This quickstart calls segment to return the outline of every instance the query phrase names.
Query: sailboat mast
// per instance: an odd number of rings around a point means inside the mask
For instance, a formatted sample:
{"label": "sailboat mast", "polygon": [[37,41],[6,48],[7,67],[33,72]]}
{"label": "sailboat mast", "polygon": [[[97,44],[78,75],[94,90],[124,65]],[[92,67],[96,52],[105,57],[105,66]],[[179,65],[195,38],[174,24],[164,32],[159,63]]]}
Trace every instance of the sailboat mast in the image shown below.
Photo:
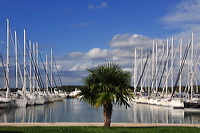
{"label": "sailboat mast", "polygon": [[18,87],[18,53],[17,40],[17,33],[15,30],[14,34],[15,42],[14,40],[15,44],[14,42],[15,46],[15,53],[16,67],[16,90]]}
{"label": "sailboat mast", "polygon": [[194,52],[194,35],[192,31],[192,35],[191,46],[191,83],[190,81],[191,85],[191,100],[193,97],[193,69],[194,71],[193,67],[194,59],[193,60],[194,55],[193,57],[194,53],[193,50]]}
{"label": "sailboat mast", "polygon": [[36,80],[37,78],[36,86],[37,94],[39,90],[39,75],[38,74],[39,70],[38,66],[39,68],[39,64],[38,53],[38,43],[36,42],[35,46],[36,52],[35,50],[36,54],[35,52],[36,64]]}
{"label": "sailboat mast", "polygon": [[[161,76],[162,80],[162,88],[164,88],[164,77],[163,79],[164,75],[164,71],[162,76],[161,74],[162,78]],[[164,70],[165,67],[166,69],[165,63],[165,59],[164,56],[162,62],[163,66],[162,64]],[[163,44],[163,50],[162,50],[164,54],[165,52],[165,43],[163,41],[162,46]],[[167,60],[167,55],[166,58]]]}
{"label": "sailboat mast", "polygon": [[[142,71],[143,67],[143,49],[141,49],[141,75],[142,73],[143,69]],[[141,90],[143,91],[143,82],[142,81],[143,81],[141,77]]]}
{"label": "sailboat mast", "polygon": [[[155,61],[155,56],[154,43],[155,43],[153,39],[152,53],[152,79],[154,79],[154,70],[155,62],[154,59]],[[154,87],[152,83],[152,87],[151,85],[152,88],[151,88],[153,91],[153,87]]]}
{"label": "sailboat mast", "polygon": [[135,47],[135,57],[134,70],[134,87],[136,91],[137,83],[137,78],[136,80],[137,76],[137,49]]}
{"label": "sailboat mast", "polygon": [[[190,87],[191,83],[190,85],[190,75],[191,77],[190,72],[190,50],[189,49],[188,54],[187,63],[188,61],[187,68],[187,75],[188,73],[187,86],[188,90],[187,91],[189,92],[191,88]],[[190,41],[188,38],[188,43],[189,45]],[[188,92],[188,94],[189,94],[189,93]],[[189,98],[189,97],[188,96],[188,98]]]}
{"label": "sailboat mast", "polygon": [[158,75],[157,77],[158,73],[158,45],[156,41],[156,63],[155,61],[156,65],[156,93],[158,90]]}
{"label": "sailboat mast", "polygon": [[48,70],[48,57],[46,53],[46,88],[48,93],[48,74],[47,76],[48,72],[47,74]]}
{"label": "sailboat mast", "polygon": [[[180,44],[180,66],[181,68],[182,60],[182,39],[181,37]],[[182,83],[181,85],[182,81],[182,77],[180,73],[179,86],[179,90],[180,96],[181,98],[181,89]]]}
{"label": "sailboat mast", "polygon": [[171,51],[171,92],[173,92],[173,48],[174,38],[172,37]]}
{"label": "sailboat mast", "polygon": [[51,88],[51,92],[52,94],[53,81],[53,61],[52,48],[50,52],[52,53],[50,53],[51,55],[51,64],[50,77]]}
{"label": "sailboat mast", "polygon": [[6,87],[7,91],[6,94],[6,98],[10,97],[9,96],[9,91],[10,93],[9,86],[9,54],[10,40],[9,42],[10,38],[10,28],[9,21],[7,18],[7,57],[6,72],[6,78],[5,76],[6,80]]}
{"label": "sailboat mast", "polygon": [[[168,64],[169,62],[167,58],[166,67],[166,96],[168,96],[168,75],[167,77],[168,73]],[[169,52],[169,40],[167,39],[166,53],[167,55]]]}
{"label": "sailboat mast", "polygon": [[30,58],[29,63],[30,67],[30,71],[29,74],[30,72],[29,77],[29,81],[30,85],[29,83],[30,90],[30,93],[32,93],[32,86],[33,88],[32,83],[32,59],[31,61],[32,54],[31,56],[32,52],[32,44],[30,40],[29,43],[29,54]]}
{"label": "sailboat mast", "polygon": [[133,58],[132,65],[131,69],[132,67],[132,77],[131,84],[134,88],[134,56]]}
{"label": "sailboat mast", "polygon": [[[147,63],[148,68],[146,72],[147,77],[146,81],[144,85],[146,89],[145,89],[148,93],[149,88],[148,84],[149,86],[149,73],[148,72],[150,67],[149,63],[150,65],[150,60],[148,64]],[[148,53],[147,55],[147,50],[145,55],[147,58]]]}
{"label": "sailboat mast", "polygon": [[23,54],[24,60],[24,78],[23,87],[22,91],[25,92],[26,88],[26,30],[24,30],[24,56]]}
{"label": "sailboat mast", "polygon": [[32,50],[32,58],[33,56],[32,61],[34,65],[33,66],[33,74],[32,78],[33,80],[32,85],[32,89],[34,92],[36,87],[35,86],[37,85],[35,85],[37,81],[36,80],[36,63],[34,63],[35,61],[35,43],[33,43],[32,47],[33,45]]}

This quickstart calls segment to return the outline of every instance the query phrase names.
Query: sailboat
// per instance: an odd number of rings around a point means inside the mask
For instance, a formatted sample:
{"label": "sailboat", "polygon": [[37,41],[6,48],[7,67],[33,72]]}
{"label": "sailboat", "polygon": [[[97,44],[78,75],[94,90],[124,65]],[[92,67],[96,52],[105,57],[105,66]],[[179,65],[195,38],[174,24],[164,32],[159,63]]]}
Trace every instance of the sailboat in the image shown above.
{"label": "sailboat", "polygon": [[[64,93],[62,93],[58,90],[57,92],[52,86],[53,83],[52,65],[52,49],[51,52],[51,79],[48,79],[48,83],[49,82],[51,87],[50,88],[51,90],[49,94],[48,86],[45,92],[44,89],[44,85],[42,80],[43,78],[40,71],[39,66],[39,61],[38,57],[39,53],[38,48],[38,43],[31,43],[31,41],[29,41],[29,48],[27,48],[27,44],[26,31],[24,30],[23,44],[24,46],[22,58],[23,58],[23,72],[21,71],[19,62],[18,57],[18,43],[16,30],[14,33],[14,40],[11,39],[13,39],[11,33],[10,24],[8,18],[7,21],[7,38],[6,45],[7,51],[6,56],[7,54],[5,66],[4,67],[3,58],[0,54],[0,56],[3,68],[4,74],[4,81],[5,85],[3,91],[0,91],[0,108],[3,107],[24,107],[27,105],[37,105],[37,104],[41,105],[46,102],[63,101],[65,97]],[[10,43],[14,45],[13,47],[15,55],[14,55],[16,63],[15,62],[16,68],[16,86],[17,92],[10,92],[10,84],[9,80],[10,70]],[[19,74],[21,79],[22,85],[22,90],[17,90],[19,89],[18,84],[18,76]],[[30,68],[28,72],[27,63],[27,59],[29,57]],[[27,80],[29,83],[29,89],[27,86]],[[28,56],[26,52],[26,51],[30,51]],[[28,81],[27,77],[29,77]]]}
{"label": "sailboat", "polygon": [[[197,67],[198,60],[198,58],[196,62],[193,61],[195,61],[194,58],[194,35],[192,32],[191,48],[191,62],[190,71],[191,71],[189,79],[190,81],[189,80],[190,85],[189,83],[187,98],[184,101],[184,107],[187,108],[200,108],[200,96],[199,94],[195,94],[193,82],[195,75],[195,69],[193,69]],[[195,57],[197,57],[197,52],[196,55]],[[189,63],[189,59],[188,57],[188,61]],[[194,64],[195,62],[197,64]],[[188,67],[189,69],[189,66]]]}
{"label": "sailboat", "polygon": [[[11,106],[14,107],[25,107],[27,102],[27,100],[24,94],[25,93],[20,94],[18,93],[14,95],[13,96],[10,92],[9,85],[9,65],[10,61],[9,63],[10,45],[10,28],[9,21],[7,18],[7,56],[6,71],[5,75],[6,81],[6,90],[7,88],[6,96],[5,98],[9,101],[11,102]],[[10,98],[12,99],[9,99]]]}
{"label": "sailboat", "polygon": [[82,90],[80,90],[76,88],[75,89],[75,90],[69,93],[69,97],[76,98],[81,91]]}

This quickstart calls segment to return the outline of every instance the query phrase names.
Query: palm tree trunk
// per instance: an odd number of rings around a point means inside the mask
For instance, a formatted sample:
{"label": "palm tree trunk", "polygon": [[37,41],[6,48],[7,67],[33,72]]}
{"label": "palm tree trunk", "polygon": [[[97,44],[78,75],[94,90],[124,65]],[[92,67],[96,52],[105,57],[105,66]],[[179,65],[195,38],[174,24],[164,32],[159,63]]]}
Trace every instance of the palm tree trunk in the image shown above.
{"label": "palm tree trunk", "polygon": [[104,127],[110,127],[111,122],[112,110],[112,103],[106,103],[108,104],[103,104],[103,108],[104,122]]}

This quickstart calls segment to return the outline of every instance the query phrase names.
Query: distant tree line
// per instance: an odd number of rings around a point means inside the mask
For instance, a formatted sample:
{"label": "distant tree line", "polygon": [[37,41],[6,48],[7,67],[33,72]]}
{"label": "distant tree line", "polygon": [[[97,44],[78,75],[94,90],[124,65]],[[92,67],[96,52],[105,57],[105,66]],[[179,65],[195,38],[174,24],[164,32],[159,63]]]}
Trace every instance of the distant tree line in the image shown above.
{"label": "distant tree line", "polygon": [[83,87],[79,85],[67,85],[65,86],[58,87],[59,90],[62,90],[66,92],[71,92],[75,90],[75,88],[80,89]]}
{"label": "distant tree line", "polygon": [[[67,85],[63,86],[55,87],[58,88],[60,90],[62,90],[66,92],[71,92],[75,90],[75,88],[80,89],[83,87],[80,85]],[[17,90],[22,90],[22,88],[10,88],[10,91],[13,92],[17,92]],[[8,89],[4,88],[0,88],[0,91],[5,91]],[[45,88],[41,88],[41,91],[45,91],[47,89]],[[54,86],[53,91],[55,88]],[[50,87],[49,88],[50,90]]]}

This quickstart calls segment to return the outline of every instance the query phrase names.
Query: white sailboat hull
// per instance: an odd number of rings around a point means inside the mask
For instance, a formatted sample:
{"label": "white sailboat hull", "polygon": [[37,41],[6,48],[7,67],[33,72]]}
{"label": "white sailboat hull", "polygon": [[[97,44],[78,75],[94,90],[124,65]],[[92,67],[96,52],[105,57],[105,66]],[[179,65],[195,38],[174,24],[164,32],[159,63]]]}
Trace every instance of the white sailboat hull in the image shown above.
{"label": "white sailboat hull", "polygon": [[35,101],[36,106],[37,105],[41,105],[45,103],[45,98],[41,97],[38,97]]}
{"label": "white sailboat hull", "polygon": [[27,101],[27,105],[29,105],[30,106],[35,104],[35,100],[37,99],[28,99]]}
{"label": "white sailboat hull", "polygon": [[27,99],[25,98],[21,99],[15,99],[15,103],[17,107],[26,107],[27,103]]}
{"label": "white sailboat hull", "polygon": [[184,102],[179,99],[172,99],[170,103],[171,104],[171,108],[172,107],[175,109],[184,109]]}

